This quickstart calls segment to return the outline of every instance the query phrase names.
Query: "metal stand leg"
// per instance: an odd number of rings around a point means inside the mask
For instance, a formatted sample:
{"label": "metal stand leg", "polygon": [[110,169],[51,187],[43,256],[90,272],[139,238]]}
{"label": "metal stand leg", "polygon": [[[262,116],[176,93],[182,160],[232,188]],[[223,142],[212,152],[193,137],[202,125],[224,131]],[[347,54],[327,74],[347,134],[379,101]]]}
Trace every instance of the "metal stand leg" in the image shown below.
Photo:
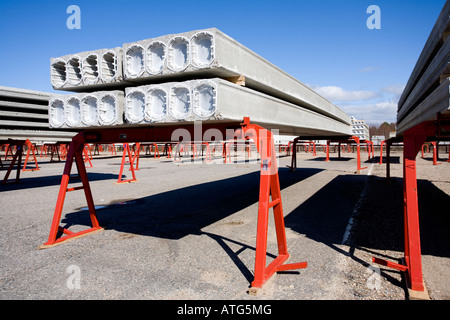
{"label": "metal stand leg", "polygon": [[[249,291],[250,294],[256,294],[257,292],[275,272],[298,269],[308,267],[306,262],[287,264],[283,264],[289,257],[287,246],[279,180],[275,149],[271,132],[259,126],[250,124],[248,118],[245,118],[243,126],[244,134],[252,138],[255,143],[260,154],[261,160],[260,185],[257,230],[255,262],[255,276]],[[266,268],[268,223],[269,208],[273,208],[278,248],[278,255]]]}
{"label": "metal stand leg", "polygon": [[[123,146],[124,150],[123,151],[122,160],[120,169],[118,181],[116,182],[117,184],[124,183],[133,182],[137,181],[135,174],[135,170],[133,164],[134,160],[131,154],[130,148],[128,143],[124,143]],[[130,164],[130,170],[132,173],[132,179],[124,180],[122,180],[122,176],[125,163],[126,156],[128,153],[128,157]]]}
{"label": "metal stand leg", "polygon": [[387,261],[377,258],[372,258],[373,262],[401,271],[405,273],[408,289],[415,291],[422,292],[425,290],[422,274],[421,249],[420,244],[417,186],[416,165],[416,157],[427,137],[425,130],[420,125],[405,132],[404,137],[403,160],[403,183],[404,205],[404,241],[405,245],[404,260],[404,264],[399,264]]}
{"label": "metal stand leg", "polygon": [[[39,247],[41,249],[51,247],[93,232],[97,232],[103,230],[99,225],[96,215],[95,208],[85,166],[85,162],[83,156],[84,144],[77,141],[76,136],[70,145],[62,178],[52,223],[48,240],[45,244]],[[84,191],[87,202],[92,225],[92,228],[75,233],[59,226],[65,198],[67,192],[75,191],[83,189]],[[82,183],[82,186],[68,188],[69,179],[71,170],[74,160],[76,161],[77,166]],[[58,232],[62,232],[66,235],[57,239]]]}

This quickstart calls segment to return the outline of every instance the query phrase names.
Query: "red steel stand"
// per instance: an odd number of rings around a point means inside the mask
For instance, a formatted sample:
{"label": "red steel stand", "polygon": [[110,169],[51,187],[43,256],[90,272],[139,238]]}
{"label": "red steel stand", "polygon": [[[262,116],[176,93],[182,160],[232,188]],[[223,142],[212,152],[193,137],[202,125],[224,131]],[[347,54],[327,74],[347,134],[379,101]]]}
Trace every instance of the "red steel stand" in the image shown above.
{"label": "red steel stand", "polygon": [[[39,168],[35,152],[35,146],[27,139],[25,143],[28,147],[27,153],[23,168],[22,170],[25,171],[35,171],[39,170]],[[30,169],[26,169],[29,158],[31,152],[35,163],[35,168]]]}
{"label": "red steel stand", "polygon": [[8,179],[11,172],[17,160],[17,165],[16,178],[14,182],[15,183],[19,183],[20,181],[21,162],[23,153],[23,147],[26,142],[27,141],[22,140],[18,140],[8,139],[7,142],[6,140],[7,144],[5,151],[5,159],[6,161],[8,155],[8,151],[9,149],[12,155],[12,150],[11,146],[13,145],[16,146],[14,155],[12,156],[13,158],[3,180],[1,184],[5,184],[8,183]]}
{"label": "red steel stand", "polygon": [[[117,184],[124,183],[134,182],[137,181],[135,174],[134,164],[133,166],[134,159],[132,155],[130,150],[129,143],[124,143],[123,146],[123,153],[121,165],[118,179]],[[122,180],[123,171],[126,159],[126,155],[128,155],[128,157],[130,165],[130,170],[132,173],[132,178],[127,180]]]}
{"label": "red steel stand", "polygon": [[403,137],[403,185],[404,207],[404,255],[403,264],[396,263],[377,258],[372,258],[373,262],[404,272],[408,289],[417,292],[425,292],[425,287],[423,282],[419,223],[419,215],[417,185],[416,157],[425,141],[430,137],[440,137],[443,133],[448,134],[450,131],[450,124],[440,126],[439,121],[426,121],[404,132]]}
{"label": "red steel stand", "polygon": [[[357,171],[355,171],[359,174],[361,170],[368,168],[366,167],[361,167],[360,146],[360,139],[356,136],[352,136],[345,140],[340,139],[342,138],[335,138],[331,139],[325,138],[327,140],[326,151],[326,157],[325,161],[330,161],[329,154],[330,142],[349,143],[354,142],[352,141],[356,142],[357,146]],[[292,171],[296,170],[297,166],[296,156],[297,152],[297,145],[301,137],[298,137],[293,140],[292,144],[293,146],[292,150],[291,163],[290,169]],[[340,157],[340,147],[339,145],[338,151]],[[314,156],[315,151],[315,149],[313,154]],[[370,153],[369,155],[369,160],[370,158]],[[321,137],[316,137],[319,138]],[[368,144],[369,146],[369,141]]]}
{"label": "red steel stand", "polygon": [[[39,248],[48,248],[82,236],[103,230],[99,225],[91,192],[83,157],[84,144],[88,139],[92,142],[106,142],[110,143],[122,140],[133,141],[146,140],[155,135],[157,140],[162,141],[171,135],[171,131],[163,131],[168,129],[160,129],[135,128],[118,130],[110,129],[103,129],[96,132],[82,132],[75,136],[70,145],[60,187],[48,241]],[[242,132],[247,137],[253,139],[260,154],[261,160],[260,183],[258,213],[254,280],[248,293],[256,293],[275,272],[298,269],[307,267],[307,262],[284,264],[289,257],[287,247],[278,171],[273,137],[271,132],[257,125],[251,124],[247,117],[241,125]],[[75,233],[59,226],[64,203],[67,192],[84,189],[92,224],[92,228]],[[270,207],[273,210],[278,248],[278,256],[266,267],[267,253],[267,243],[269,212]],[[83,185],[68,189],[69,178],[74,159]],[[132,167],[132,156],[127,142],[126,150]],[[224,131],[229,130],[227,126],[219,128]],[[64,236],[57,238],[58,232],[62,232]],[[125,163],[125,151],[122,157],[122,163]]]}
{"label": "red steel stand", "polygon": [[[249,119],[245,117],[242,129],[245,135],[252,139],[256,145],[261,158],[260,184],[258,214],[254,281],[251,285],[250,293],[256,293],[275,272],[298,269],[308,267],[306,262],[287,264],[283,264],[289,257],[287,247],[283,213],[279,180],[276,156],[272,133],[269,131],[257,125],[250,124]],[[273,208],[278,248],[278,255],[266,268],[268,223],[269,213],[269,208]]]}
{"label": "red steel stand", "polygon": [[[48,241],[38,248],[41,249],[57,245],[76,238],[95,232],[103,230],[99,225],[96,214],[95,208],[84,161],[83,154],[85,147],[80,135],[78,135],[73,138],[69,148],[59,191]],[[75,233],[63,227],[59,226],[64,203],[67,192],[75,191],[77,190],[84,190],[92,225],[92,228]],[[82,186],[68,188],[70,174],[74,160],[76,161],[76,166],[82,182]],[[57,239],[58,232],[61,232],[66,235]]]}

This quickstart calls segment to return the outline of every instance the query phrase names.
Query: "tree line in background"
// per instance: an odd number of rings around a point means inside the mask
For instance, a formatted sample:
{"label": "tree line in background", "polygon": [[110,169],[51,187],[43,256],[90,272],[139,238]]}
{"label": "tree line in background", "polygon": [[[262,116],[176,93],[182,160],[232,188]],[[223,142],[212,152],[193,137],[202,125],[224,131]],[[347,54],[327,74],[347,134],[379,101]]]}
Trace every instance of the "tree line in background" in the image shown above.
{"label": "tree line in background", "polygon": [[384,139],[389,139],[390,135],[390,132],[395,132],[396,130],[396,124],[394,123],[383,122],[382,124],[369,124],[369,133],[371,141],[373,136],[383,136],[386,138]]}

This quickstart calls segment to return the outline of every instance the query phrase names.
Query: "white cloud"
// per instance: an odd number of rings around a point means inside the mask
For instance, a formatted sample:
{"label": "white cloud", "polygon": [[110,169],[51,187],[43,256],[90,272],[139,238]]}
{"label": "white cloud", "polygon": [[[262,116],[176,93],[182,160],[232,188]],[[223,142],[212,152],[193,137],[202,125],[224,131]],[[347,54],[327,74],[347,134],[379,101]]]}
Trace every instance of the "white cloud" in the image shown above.
{"label": "white cloud", "polygon": [[365,91],[363,90],[349,91],[337,86],[310,86],[310,88],[329,100],[340,108],[349,115],[359,119],[364,120],[369,123],[396,122],[397,112],[397,103],[400,96],[404,89],[405,85],[389,85],[374,91]]}
{"label": "white cloud", "polygon": [[356,91],[347,91],[340,87],[336,86],[322,86],[324,87],[316,86],[310,87],[319,94],[331,101],[352,101],[365,100],[372,99],[378,96],[378,94],[374,92],[370,91],[364,91],[360,90]]}
{"label": "white cloud", "polygon": [[382,87],[382,91],[388,93],[392,93],[396,95],[400,95],[402,94],[405,87],[405,85],[389,85],[391,86],[387,86],[383,88]]}
{"label": "white cloud", "polygon": [[369,123],[373,123],[392,122],[396,123],[397,107],[397,102],[390,100],[392,101],[381,101],[376,103],[343,105],[339,106],[342,110],[348,114],[353,116],[358,119],[364,120]]}
{"label": "white cloud", "polygon": [[370,66],[363,68],[357,71],[363,73],[364,73],[373,71],[377,69],[377,68]]}

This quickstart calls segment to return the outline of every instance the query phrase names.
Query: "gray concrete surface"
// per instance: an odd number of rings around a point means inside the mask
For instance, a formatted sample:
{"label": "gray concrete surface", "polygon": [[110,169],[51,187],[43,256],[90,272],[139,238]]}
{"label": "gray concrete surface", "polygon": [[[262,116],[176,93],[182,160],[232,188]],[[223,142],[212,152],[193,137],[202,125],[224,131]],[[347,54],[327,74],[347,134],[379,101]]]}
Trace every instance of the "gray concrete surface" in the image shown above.
{"label": "gray concrete surface", "polygon": [[49,93],[19,88],[8,87],[0,86],[0,139],[4,140],[9,139],[28,139],[34,143],[41,143],[45,141],[70,141],[74,133],[66,129],[49,130],[48,106],[51,94]]}
{"label": "gray concrete surface", "polygon": [[[126,80],[151,83],[160,79],[167,79],[167,81],[177,81],[181,77],[199,78],[212,77],[228,78],[240,76],[244,76],[246,86],[256,90],[304,107],[332,118],[343,123],[350,124],[350,116],[324,98],[296,79],[226,34],[215,28],[211,28],[161,36],[130,43],[123,44],[124,77]],[[156,73],[148,69],[153,64],[147,60],[155,55],[150,50],[153,43],[159,43],[164,53],[160,55],[161,66]],[[280,45],[268,42],[267,46]]]}
{"label": "gray concrete surface", "polygon": [[[207,121],[211,122],[230,121],[238,123],[245,117],[250,117],[252,123],[259,124],[266,128],[279,130],[279,134],[304,135],[352,135],[350,126],[320,113],[309,110],[245,87],[240,86],[219,78],[212,79],[205,79],[140,86],[126,89],[126,98],[125,117],[129,124],[168,123],[174,123],[183,124],[195,121]],[[163,92],[164,100],[164,111],[160,111],[161,116],[157,119],[148,116],[151,111],[154,98],[148,93],[155,89]],[[200,91],[202,86],[209,89],[202,93]],[[182,94],[176,93],[181,88]]]}
{"label": "gray concrete surface", "polygon": [[442,117],[449,118],[450,114],[449,96],[449,62],[450,40],[448,36],[450,28],[450,1],[447,1],[440,13],[411,74],[403,92],[398,102],[397,121],[397,135],[401,135],[407,130],[425,121],[434,121],[440,112]]}
{"label": "gray concrete surface", "polygon": [[[331,162],[324,162],[325,156],[320,149],[316,157],[302,152],[298,154],[298,168],[294,173],[284,166],[290,163],[290,158],[281,156],[279,170],[290,262],[308,261],[308,268],[275,275],[257,297],[246,294],[253,276],[259,179],[259,165],[255,161],[222,164],[218,152],[215,164],[190,164],[188,156],[177,164],[166,158],[154,159],[153,155],[141,157],[136,183],[116,184],[121,158],[109,156],[107,152],[93,158],[93,166],[88,172],[100,223],[107,230],[41,251],[36,248],[47,240],[64,163],[53,163],[40,159],[40,171],[21,173],[21,184],[0,186],[0,249],[0,299],[62,299],[67,300],[90,299],[188,299],[208,300],[212,299],[273,300],[404,300],[406,296],[400,272],[370,265],[372,255],[395,260],[403,256],[403,247],[401,158],[399,153],[392,152],[392,183],[387,185],[384,180],[385,165],[366,163],[367,169],[357,176],[355,154],[342,154],[340,161],[332,154]],[[432,300],[450,299],[448,274],[450,270],[449,225],[450,188],[448,178],[450,163],[432,166],[431,155],[427,154],[425,159],[418,159],[418,179],[425,282]],[[67,193],[61,224],[73,231],[85,229],[90,223],[82,191]],[[277,254],[272,220],[269,228],[268,253]],[[79,289],[73,281],[74,270],[79,270]],[[447,159],[448,155],[441,152],[441,157]]]}

